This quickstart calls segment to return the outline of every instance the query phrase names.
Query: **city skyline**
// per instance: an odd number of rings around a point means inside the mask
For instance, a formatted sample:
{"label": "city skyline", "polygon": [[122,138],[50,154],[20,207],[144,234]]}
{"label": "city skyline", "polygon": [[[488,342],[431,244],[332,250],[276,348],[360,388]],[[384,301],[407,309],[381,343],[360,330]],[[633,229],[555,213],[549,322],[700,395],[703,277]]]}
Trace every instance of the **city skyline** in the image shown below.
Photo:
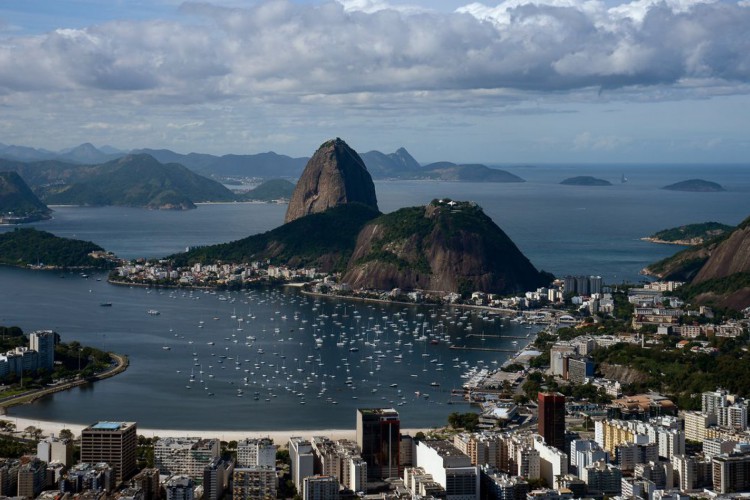
{"label": "city skyline", "polygon": [[495,163],[532,162],[734,163],[746,161],[750,142],[745,136],[750,112],[748,59],[750,3],[742,1],[635,2],[552,0],[534,3],[518,0],[495,3],[351,0],[339,2],[301,1],[124,2],[78,1],[25,3],[13,0],[0,7],[0,95],[5,118],[0,126],[0,143],[59,149],[86,142],[125,149],[147,147],[220,154],[271,151],[303,157],[326,139],[340,135],[357,149],[390,152],[403,145],[422,162],[441,160]]}

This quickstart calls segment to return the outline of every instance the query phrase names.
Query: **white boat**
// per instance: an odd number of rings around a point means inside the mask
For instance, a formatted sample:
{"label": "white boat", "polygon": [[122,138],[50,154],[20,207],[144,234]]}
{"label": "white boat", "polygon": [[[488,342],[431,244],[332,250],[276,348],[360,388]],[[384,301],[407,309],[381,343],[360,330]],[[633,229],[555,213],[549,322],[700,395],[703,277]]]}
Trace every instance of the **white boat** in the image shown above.
{"label": "white boat", "polygon": [[157,310],[151,309],[147,311],[147,314],[152,315],[158,315],[161,313]]}

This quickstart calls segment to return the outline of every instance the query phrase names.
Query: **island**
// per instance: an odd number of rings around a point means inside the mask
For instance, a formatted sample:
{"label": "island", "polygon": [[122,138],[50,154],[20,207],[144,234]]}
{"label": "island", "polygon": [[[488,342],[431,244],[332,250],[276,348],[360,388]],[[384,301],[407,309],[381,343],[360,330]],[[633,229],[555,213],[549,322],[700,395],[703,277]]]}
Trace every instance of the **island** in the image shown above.
{"label": "island", "polygon": [[727,190],[717,183],[700,179],[690,179],[665,186],[660,189],[673,191],[694,192],[721,192]]}
{"label": "island", "polygon": [[592,176],[576,176],[564,180],[559,184],[565,185],[588,186],[612,186],[611,182],[603,179],[596,178]]}
{"label": "island", "polygon": [[703,223],[685,225],[656,232],[652,235],[647,237],[641,238],[644,241],[661,244],[670,244],[686,246],[693,246],[700,245],[709,240],[725,235],[734,229],[735,227],[716,222],[707,222]]}

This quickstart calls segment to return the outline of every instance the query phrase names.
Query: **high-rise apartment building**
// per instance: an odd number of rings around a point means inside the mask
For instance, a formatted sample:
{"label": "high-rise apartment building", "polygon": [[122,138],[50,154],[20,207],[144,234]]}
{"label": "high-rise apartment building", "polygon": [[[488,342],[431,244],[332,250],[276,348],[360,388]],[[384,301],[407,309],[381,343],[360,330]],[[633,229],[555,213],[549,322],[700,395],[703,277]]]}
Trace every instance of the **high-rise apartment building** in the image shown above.
{"label": "high-rise apartment building", "polygon": [[59,339],[58,334],[50,330],[42,330],[33,332],[29,335],[30,349],[36,351],[38,354],[38,369],[45,369],[51,372],[54,367],[54,357],[55,345]]}
{"label": "high-rise apartment building", "polygon": [[559,393],[538,393],[538,433],[543,437],[546,444],[556,447],[560,450],[565,451],[565,396]]}
{"label": "high-rise apartment building", "polygon": [[314,475],[314,457],[311,442],[300,437],[291,437],[289,443],[289,450],[291,465],[291,476],[298,493],[302,492],[303,481],[305,477]]}
{"label": "high-rise apartment building", "polygon": [[719,456],[712,458],[713,472],[713,490],[719,494],[723,494],[750,491],[750,454],[728,454]]}
{"label": "high-rise apartment building", "polygon": [[233,469],[232,496],[233,500],[272,500],[276,498],[278,482],[274,466],[254,466]]}
{"label": "high-rise apartment building", "polygon": [[164,486],[166,494],[166,500],[195,500],[194,491],[195,485],[191,477],[175,475],[170,478],[165,484]]}
{"label": "high-rise apartment building", "polygon": [[357,438],[357,444],[360,448],[362,458],[367,464],[368,481],[375,481],[393,477],[400,477],[402,470],[400,466],[400,422],[398,412],[393,409],[358,409],[356,426]]}
{"label": "high-rise apartment building", "polygon": [[316,475],[304,478],[302,496],[303,500],[339,500],[339,482],[336,477],[328,475]]}
{"label": "high-rise apartment building", "polygon": [[259,439],[245,439],[238,442],[237,447],[237,467],[247,467],[259,465],[264,466],[275,467],[277,447],[271,439],[267,438]]}
{"label": "high-rise apartment building", "polygon": [[137,437],[136,422],[98,422],[82,430],[81,435],[81,462],[93,464],[105,462],[115,469],[116,479],[118,484],[130,478],[137,471],[136,460]]}

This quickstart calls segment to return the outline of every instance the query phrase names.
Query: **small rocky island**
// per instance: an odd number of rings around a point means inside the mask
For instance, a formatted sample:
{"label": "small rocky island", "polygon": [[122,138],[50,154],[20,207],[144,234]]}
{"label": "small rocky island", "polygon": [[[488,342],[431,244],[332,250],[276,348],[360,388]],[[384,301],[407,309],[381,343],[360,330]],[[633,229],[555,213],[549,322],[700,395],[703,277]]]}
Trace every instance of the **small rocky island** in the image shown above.
{"label": "small rocky island", "polygon": [[609,186],[613,185],[608,181],[603,179],[596,178],[592,176],[576,176],[564,180],[559,184],[566,185],[589,186]]}
{"label": "small rocky island", "polygon": [[665,186],[661,189],[674,191],[693,192],[718,192],[727,191],[724,187],[717,183],[700,179],[690,179]]}

